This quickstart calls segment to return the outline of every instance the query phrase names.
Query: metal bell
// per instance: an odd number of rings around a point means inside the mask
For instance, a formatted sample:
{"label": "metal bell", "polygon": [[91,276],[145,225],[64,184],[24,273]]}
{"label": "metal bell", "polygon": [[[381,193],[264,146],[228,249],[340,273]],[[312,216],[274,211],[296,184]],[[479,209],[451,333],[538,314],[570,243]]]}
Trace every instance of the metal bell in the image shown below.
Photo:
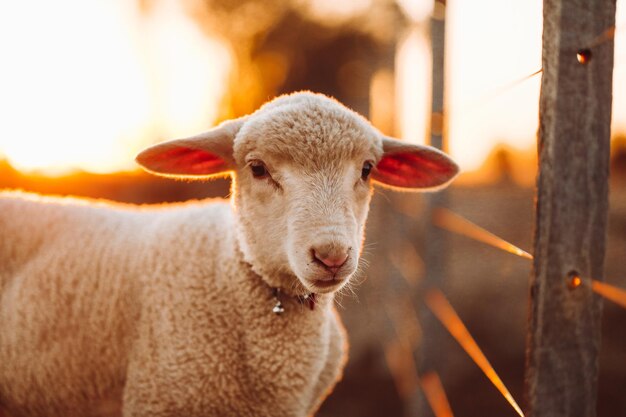
{"label": "metal bell", "polygon": [[273,306],[272,312],[277,315],[281,315],[284,311],[284,308],[281,302],[277,300],[277,302],[274,307]]}

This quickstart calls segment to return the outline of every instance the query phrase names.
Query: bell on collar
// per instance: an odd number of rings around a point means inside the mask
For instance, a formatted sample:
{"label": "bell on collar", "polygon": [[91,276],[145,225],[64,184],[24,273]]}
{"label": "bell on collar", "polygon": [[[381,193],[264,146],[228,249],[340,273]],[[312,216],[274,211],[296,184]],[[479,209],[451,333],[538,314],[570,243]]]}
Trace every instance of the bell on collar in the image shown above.
{"label": "bell on collar", "polygon": [[277,315],[281,315],[284,311],[284,308],[279,299],[276,303],[272,310],[273,313]]}

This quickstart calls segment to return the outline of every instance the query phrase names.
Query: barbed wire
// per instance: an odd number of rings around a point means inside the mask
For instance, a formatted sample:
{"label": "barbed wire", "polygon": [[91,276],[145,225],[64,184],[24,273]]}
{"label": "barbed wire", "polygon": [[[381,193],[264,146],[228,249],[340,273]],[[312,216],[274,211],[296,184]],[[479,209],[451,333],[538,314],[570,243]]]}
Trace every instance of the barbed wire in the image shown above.
{"label": "barbed wire", "polygon": [[[460,111],[464,115],[483,106],[487,103],[499,97],[527,81],[530,80],[543,73],[542,67],[534,71],[495,88],[487,93],[472,101],[457,106],[453,106],[443,110],[449,113]],[[614,25],[606,29],[587,43],[584,43],[582,47],[576,49],[576,58],[580,64],[587,64],[592,58],[593,54],[592,50],[605,43],[614,39],[617,32],[626,28],[626,23],[618,25]]]}
{"label": "barbed wire", "polygon": [[[452,306],[441,291],[436,288],[430,288],[424,298],[427,306],[510,404],[519,416],[525,417],[521,409],[485,356]],[[528,260],[534,260],[533,256],[528,252],[446,208],[440,207],[433,211],[433,224],[449,231],[489,245]],[[453,417],[452,412],[440,379],[434,371],[419,377],[414,367],[412,377],[413,381],[417,380],[431,408],[437,417]],[[576,58],[580,64],[585,65],[592,59],[594,48],[614,39],[618,29],[622,29],[626,25],[613,25],[602,32],[582,47],[576,50]],[[543,67],[535,71],[496,88],[472,103],[462,106],[466,109],[470,104],[474,110],[529,80],[543,73]],[[591,278],[588,281],[593,292],[626,309],[626,290]],[[585,281],[578,275],[567,276],[567,283],[571,289],[579,288]],[[396,316],[387,310],[387,315],[393,324],[398,340],[401,336],[401,327]],[[404,338],[410,352],[414,349],[413,340]],[[408,308],[412,309],[411,316],[417,317],[414,307],[409,303]],[[444,108],[445,114],[458,108]],[[416,366],[411,356],[412,367]]]}

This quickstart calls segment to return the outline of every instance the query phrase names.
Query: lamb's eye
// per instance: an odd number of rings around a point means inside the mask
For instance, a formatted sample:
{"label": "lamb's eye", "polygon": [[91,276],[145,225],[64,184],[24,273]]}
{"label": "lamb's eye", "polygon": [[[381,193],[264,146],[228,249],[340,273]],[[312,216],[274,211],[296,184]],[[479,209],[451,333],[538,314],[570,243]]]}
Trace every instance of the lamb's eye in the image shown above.
{"label": "lamb's eye", "polygon": [[372,163],[368,161],[364,163],[361,173],[361,176],[362,180],[367,180],[370,174],[373,167]]}
{"label": "lamb's eye", "polygon": [[253,177],[260,179],[260,178],[264,178],[268,176],[268,172],[267,169],[263,163],[264,162],[258,161],[253,161],[250,163],[250,167],[252,172]]}

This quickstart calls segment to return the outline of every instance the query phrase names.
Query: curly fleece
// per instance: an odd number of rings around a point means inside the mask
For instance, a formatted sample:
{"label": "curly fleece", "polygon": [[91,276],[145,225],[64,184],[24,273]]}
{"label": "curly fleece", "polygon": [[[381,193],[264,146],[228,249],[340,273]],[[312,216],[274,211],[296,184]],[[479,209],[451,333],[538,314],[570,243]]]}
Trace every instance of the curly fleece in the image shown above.
{"label": "curly fleece", "polygon": [[[196,176],[234,171],[232,200],[145,207],[67,198],[44,197],[18,192],[0,192],[0,415],[23,416],[255,416],[298,417],[312,415],[339,379],[346,360],[346,336],[333,305],[333,292],[346,283],[357,268],[372,185],[362,175],[364,160],[380,166],[372,175],[374,180],[398,188],[435,188],[449,183],[459,169],[444,154],[427,147],[399,143],[381,135],[367,121],[330,98],[305,92],[278,98],[251,115],[223,125],[202,136],[169,142],[146,150],[137,159],[156,174]],[[292,296],[305,293],[329,273],[310,256],[314,248],[348,253],[348,259],[336,275],[336,288],[317,291],[317,305],[312,311]],[[275,179],[254,179],[248,166],[251,157],[265,160]],[[284,315],[271,314],[274,303],[271,286],[283,289]],[[210,152],[203,154],[197,143],[208,144]]]}
{"label": "curly fleece", "polygon": [[139,209],[128,206],[43,197],[18,193],[3,193],[0,199],[0,230],[12,239],[0,240],[2,297],[0,307],[0,404],[14,416],[67,416],[118,415],[123,397],[124,416],[303,416],[312,413],[339,376],[345,357],[345,336],[332,305],[332,295],[318,295],[318,306],[312,311],[291,298],[284,298],[285,316],[272,315],[272,292],[244,261],[233,234],[235,220],[229,204],[221,202],[190,203],[164,209]]}

